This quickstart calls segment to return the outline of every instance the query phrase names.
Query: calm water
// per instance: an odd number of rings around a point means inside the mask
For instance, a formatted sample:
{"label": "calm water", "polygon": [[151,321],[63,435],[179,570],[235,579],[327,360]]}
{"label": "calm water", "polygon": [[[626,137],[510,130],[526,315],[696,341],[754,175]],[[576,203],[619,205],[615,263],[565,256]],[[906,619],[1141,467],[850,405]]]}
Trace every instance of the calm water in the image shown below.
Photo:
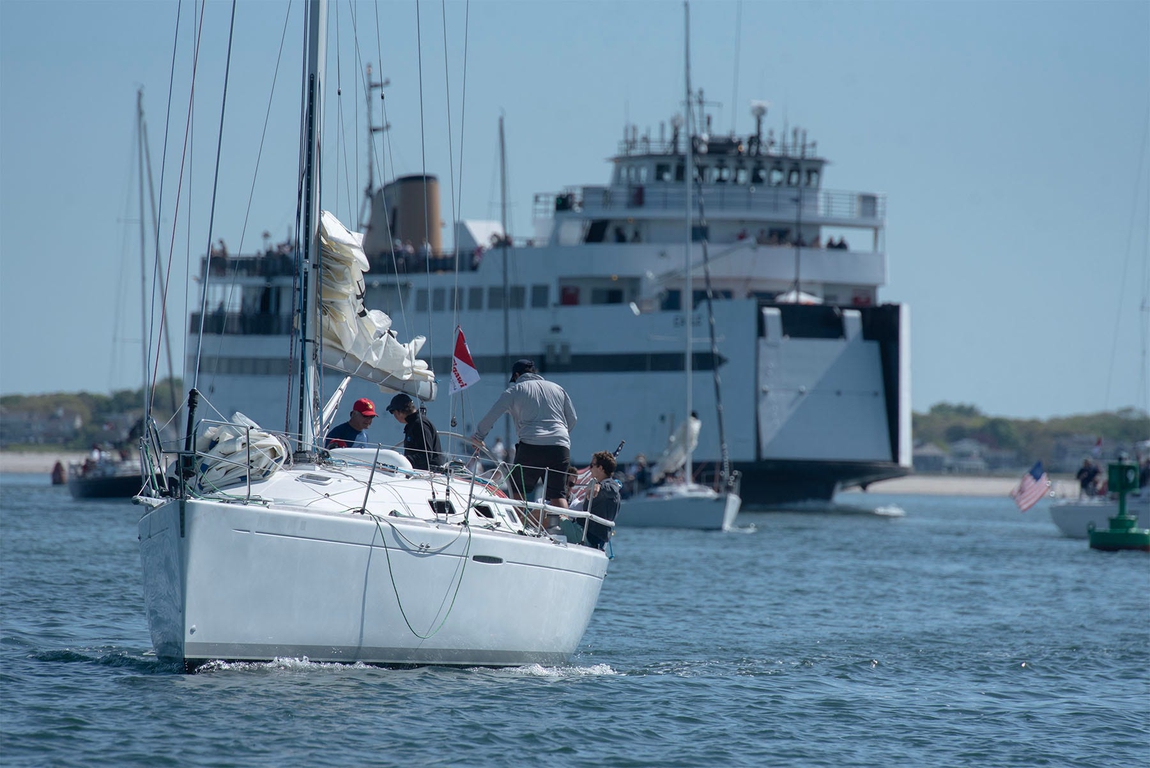
{"label": "calm water", "polygon": [[292,662],[221,665],[186,676],[154,659],[144,617],[135,526],[138,509],[122,502],[77,502],[39,476],[0,477],[0,762],[7,766],[39,765],[450,765],[695,766],[700,765],[867,766],[1130,766],[1150,764],[1150,557],[1138,552],[1105,554],[1058,536],[1043,506],[1021,515],[1008,500],[850,494],[839,499],[854,507],[898,507],[907,515],[895,519],[857,514],[751,514],[742,532],[623,531],[590,629],[569,666],[502,670],[431,668],[399,670]]}

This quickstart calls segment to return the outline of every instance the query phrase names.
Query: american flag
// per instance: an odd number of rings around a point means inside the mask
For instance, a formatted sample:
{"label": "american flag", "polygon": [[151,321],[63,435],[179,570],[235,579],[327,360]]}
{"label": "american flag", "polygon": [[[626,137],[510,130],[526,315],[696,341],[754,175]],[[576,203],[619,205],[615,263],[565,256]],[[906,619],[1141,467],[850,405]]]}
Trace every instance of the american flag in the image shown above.
{"label": "american flag", "polygon": [[1014,500],[1019,509],[1024,512],[1034,506],[1046,493],[1050,483],[1041,461],[1038,461],[1023,477],[1018,487],[1013,490],[1010,495]]}
{"label": "american flag", "polygon": [[588,491],[592,479],[591,474],[591,465],[581,470],[577,470],[577,475],[574,487],[572,489],[569,502],[573,504],[584,500]]}

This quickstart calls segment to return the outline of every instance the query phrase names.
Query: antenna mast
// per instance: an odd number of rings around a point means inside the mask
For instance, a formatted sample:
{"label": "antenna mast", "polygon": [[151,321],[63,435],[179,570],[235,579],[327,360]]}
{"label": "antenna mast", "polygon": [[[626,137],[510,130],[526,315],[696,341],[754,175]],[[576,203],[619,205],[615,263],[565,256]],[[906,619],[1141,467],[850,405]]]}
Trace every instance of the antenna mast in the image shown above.
{"label": "antenna mast", "polygon": [[[380,102],[384,100],[383,89],[391,84],[389,78],[385,78],[380,81],[372,81],[372,66],[370,62],[366,64],[365,92],[367,115],[368,151],[367,155],[368,171],[368,180],[366,185],[364,202],[361,206],[359,221],[360,229],[364,229],[368,224],[368,212],[375,190],[374,172],[375,160],[375,152],[374,135],[388,130],[390,126],[385,122],[378,126],[373,125],[372,94],[375,90],[380,90]],[[380,157],[381,173],[382,184],[382,153]]]}

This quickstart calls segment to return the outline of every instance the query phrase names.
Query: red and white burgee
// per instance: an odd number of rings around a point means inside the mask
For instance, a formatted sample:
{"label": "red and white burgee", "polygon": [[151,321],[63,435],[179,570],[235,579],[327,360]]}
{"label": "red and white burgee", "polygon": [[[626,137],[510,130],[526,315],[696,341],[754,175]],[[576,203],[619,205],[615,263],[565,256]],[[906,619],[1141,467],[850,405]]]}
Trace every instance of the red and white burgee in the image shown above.
{"label": "red and white burgee", "polygon": [[450,392],[454,394],[479,381],[480,376],[475,366],[461,327],[457,326],[455,344],[452,362],[452,370]]}

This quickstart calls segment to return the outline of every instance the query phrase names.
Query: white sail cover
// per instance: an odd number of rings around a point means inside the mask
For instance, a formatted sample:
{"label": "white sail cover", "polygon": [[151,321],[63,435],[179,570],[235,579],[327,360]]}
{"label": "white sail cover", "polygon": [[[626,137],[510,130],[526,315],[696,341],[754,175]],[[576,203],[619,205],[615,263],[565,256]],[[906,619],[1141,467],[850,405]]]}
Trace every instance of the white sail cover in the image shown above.
{"label": "white sail cover", "polygon": [[210,492],[248,480],[249,466],[252,482],[268,478],[280,469],[290,454],[288,447],[278,436],[259,428],[258,424],[237,411],[228,423],[214,424],[197,436],[195,447],[198,458],[196,487],[199,492]]}
{"label": "white sail cover", "polygon": [[322,273],[321,298],[324,353],[323,362],[328,367],[379,384],[381,389],[405,392],[426,401],[435,399],[436,387],[433,371],[417,356],[426,338],[418,335],[406,344],[400,342],[392,328],[391,318],[382,311],[366,309],[363,302],[365,286],[363,275],[370,268],[362,247],[363,234],[350,232],[331,212],[323,211],[321,215],[320,238],[322,253]]}
{"label": "white sail cover", "polygon": [[660,456],[652,474],[652,481],[657,482],[663,478],[676,472],[684,466],[689,455],[693,453],[698,444],[698,440],[701,429],[701,421],[692,414],[687,421],[681,423],[669,439],[667,447]]}

